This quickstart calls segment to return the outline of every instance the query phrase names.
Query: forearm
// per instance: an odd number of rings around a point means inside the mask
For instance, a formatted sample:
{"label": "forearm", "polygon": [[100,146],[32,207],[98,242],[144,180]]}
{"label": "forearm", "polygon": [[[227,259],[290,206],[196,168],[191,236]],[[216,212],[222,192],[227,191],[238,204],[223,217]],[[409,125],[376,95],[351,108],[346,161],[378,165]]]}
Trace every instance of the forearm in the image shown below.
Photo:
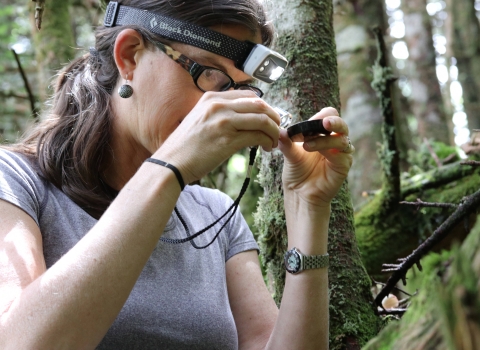
{"label": "forearm", "polygon": [[86,349],[95,347],[102,338],[120,311],[150,255],[157,243],[176,203],[180,190],[175,178],[170,170],[153,164],[144,164],[134,177],[127,183],[110,207],[98,222],[82,240],[47,271],[22,291],[20,295],[1,318],[0,348],[5,349],[33,348],[37,349],[76,348]]}
{"label": "forearm", "polygon": [[[328,267],[303,271],[295,275],[287,273],[285,286],[279,314],[273,333],[267,348],[272,349],[328,349]],[[317,207],[309,205],[295,197],[292,192],[285,192],[285,208],[287,223],[289,249],[296,247],[305,255],[322,255],[327,253],[328,231],[330,212],[330,207]]]}

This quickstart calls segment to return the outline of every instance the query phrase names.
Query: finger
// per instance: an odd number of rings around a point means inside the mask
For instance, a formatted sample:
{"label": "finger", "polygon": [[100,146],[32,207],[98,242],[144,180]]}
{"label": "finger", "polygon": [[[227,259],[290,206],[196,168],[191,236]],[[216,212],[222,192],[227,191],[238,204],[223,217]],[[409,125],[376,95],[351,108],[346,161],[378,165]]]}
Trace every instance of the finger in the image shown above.
{"label": "finger", "polygon": [[242,131],[246,132],[251,131],[257,131],[261,132],[267,136],[270,140],[269,147],[277,147],[280,129],[279,129],[277,124],[266,114],[262,113],[261,114],[251,113],[235,113],[231,120],[232,126],[238,131]]}
{"label": "finger", "polygon": [[331,107],[325,107],[313,116],[311,119],[322,119],[331,116],[337,116],[338,118],[339,114],[338,112],[335,108]]}
{"label": "finger", "polygon": [[202,99],[224,99],[233,100],[241,98],[254,98],[258,99],[258,97],[253,91],[249,90],[229,90],[225,91],[217,92],[212,91],[206,92],[203,94]]}
{"label": "finger", "polygon": [[331,150],[333,153],[342,152],[346,152],[352,145],[350,140],[348,136],[344,134],[333,134],[330,136],[324,136],[308,137],[303,144],[303,148],[308,152],[323,151],[327,151]]}
{"label": "finger", "polygon": [[263,100],[257,97],[258,98],[239,98],[233,101],[232,102],[232,109],[239,113],[262,113],[267,115],[277,124],[277,128],[280,123],[280,117],[278,113],[267,103]]}
{"label": "finger", "polygon": [[266,151],[270,152],[274,147],[274,143],[272,139],[267,135],[263,132],[253,130],[255,131],[239,131],[234,139],[228,141],[228,144],[225,144],[225,147],[233,146],[237,151],[246,147],[250,147],[259,146]]}
{"label": "finger", "polygon": [[295,161],[295,159],[299,159],[300,156],[301,158],[301,153],[305,151],[302,148],[299,143],[295,143],[289,138],[288,133],[286,129],[280,129],[280,132],[278,146],[279,149],[284,155],[288,160]]}
{"label": "finger", "polygon": [[323,126],[328,130],[333,132],[337,134],[348,135],[349,135],[349,130],[348,126],[345,121],[341,118],[337,116],[328,116],[323,118]]}

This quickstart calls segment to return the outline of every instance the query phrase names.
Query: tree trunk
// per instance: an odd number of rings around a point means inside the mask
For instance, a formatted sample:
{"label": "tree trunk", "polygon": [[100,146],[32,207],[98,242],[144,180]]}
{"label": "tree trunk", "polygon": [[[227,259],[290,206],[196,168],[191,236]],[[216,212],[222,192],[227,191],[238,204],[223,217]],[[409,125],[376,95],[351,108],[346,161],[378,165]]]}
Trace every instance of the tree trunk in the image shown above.
{"label": "tree trunk", "polygon": [[38,85],[35,89],[40,101],[44,101],[52,92],[49,88],[52,77],[61,67],[69,62],[75,55],[75,45],[73,32],[69,10],[70,4],[70,0],[47,0],[44,5],[44,10],[42,18],[41,30],[37,29],[33,17],[35,10],[35,2],[30,2],[32,21],[32,28],[38,74]]}
{"label": "tree trunk", "polygon": [[[342,117],[348,122],[351,132],[350,137],[356,149],[353,166],[349,174],[349,187],[352,193],[354,205],[360,204],[362,200],[362,193],[375,190],[381,187],[381,169],[377,154],[378,144],[382,142],[381,130],[382,124],[382,115],[378,98],[371,86],[372,76],[371,67],[377,55],[376,45],[372,28],[377,26],[385,33],[387,25],[386,13],[384,7],[384,0],[349,0],[335,3],[334,27],[336,36],[338,68],[340,87],[340,100],[342,108]],[[398,113],[400,104],[399,98],[395,98],[395,102],[397,129],[407,133],[408,129],[401,113]],[[402,155],[406,153],[407,146],[403,141],[401,133],[397,132],[399,149]]]}
{"label": "tree trunk", "polygon": [[447,34],[447,44],[451,47],[451,51],[457,62],[459,73],[458,79],[462,86],[463,90],[463,96],[464,110],[467,115],[470,130],[475,129],[480,129],[480,34],[480,26],[474,6],[474,0],[447,0],[447,7],[449,14],[450,28],[451,32]]}
{"label": "tree trunk", "polygon": [[444,143],[453,145],[453,130],[450,130],[452,123],[448,119],[444,108],[442,95],[436,73],[436,59],[432,36],[432,30],[430,17],[426,11],[427,0],[404,0],[402,3],[402,9],[404,13],[405,33],[405,38],[410,54],[405,72],[410,82],[412,89],[411,97],[409,97],[411,109],[418,123],[418,134],[420,141],[425,138],[429,139],[431,138]]}
{"label": "tree trunk", "polygon": [[[339,108],[339,98],[335,43],[332,22],[332,3],[328,1],[300,1],[282,0],[277,2],[268,10],[279,35],[274,48],[285,54],[290,61],[290,65],[282,79],[266,89],[268,102],[288,110],[299,119],[304,120],[309,118],[323,107],[328,106]],[[331,264],[329,270],[330,302],[330,349],[358,349],[378,331],[379,321],[371,305],[370,280],[361,262],[353,226],[353,212],[347,182],[346,182],[333,202],[329,234],[329,251]],[[268,268],[267,274],[277,302],[281,301],[285,275],[283,260],[287,239],[283,203],[281,175],[284,158],[278,153],[263,153],[260,174],[260,182],[265,191],[255,215],[262,251],[262,256]]]}

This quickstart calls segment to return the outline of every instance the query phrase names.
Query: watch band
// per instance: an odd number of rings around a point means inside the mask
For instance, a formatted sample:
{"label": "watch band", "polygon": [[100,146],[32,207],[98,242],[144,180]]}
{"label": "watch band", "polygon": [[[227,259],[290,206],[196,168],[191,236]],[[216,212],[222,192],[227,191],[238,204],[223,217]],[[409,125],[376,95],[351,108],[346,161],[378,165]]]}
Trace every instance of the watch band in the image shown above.
{"label": "watch band", "polygon": [[330,255],[327,254],[323,255],[314,255],[310,256],[306,255],[303,255],[304,261],[303,269],[305,270],[310,269],[322,268],[330,266],[329,265],[329,256]]}
{"label": "watch band", "polygon": [[302,254],[295,246],[293,248],[285,252],[284,259],[285,268],[289,273],[296,274],[309,269],[314,269],[328,267],[329,263],[329,254],[321,255],[310,255],[312,256]]}

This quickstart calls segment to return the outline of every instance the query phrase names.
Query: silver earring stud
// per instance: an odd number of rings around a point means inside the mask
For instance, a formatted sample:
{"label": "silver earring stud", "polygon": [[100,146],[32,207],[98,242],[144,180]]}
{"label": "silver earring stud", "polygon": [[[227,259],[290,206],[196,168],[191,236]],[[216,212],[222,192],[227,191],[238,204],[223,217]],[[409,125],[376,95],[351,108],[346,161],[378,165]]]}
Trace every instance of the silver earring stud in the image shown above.
{"label": "silver earring stud", "polygon": [[132,96],[133,94],[133,89],[130,84],[129,86],[128,79],[128,74],[127,72],[125,79],[125,84],[121,85],[118,91],[119,96],[123,98],[128,98]]}

